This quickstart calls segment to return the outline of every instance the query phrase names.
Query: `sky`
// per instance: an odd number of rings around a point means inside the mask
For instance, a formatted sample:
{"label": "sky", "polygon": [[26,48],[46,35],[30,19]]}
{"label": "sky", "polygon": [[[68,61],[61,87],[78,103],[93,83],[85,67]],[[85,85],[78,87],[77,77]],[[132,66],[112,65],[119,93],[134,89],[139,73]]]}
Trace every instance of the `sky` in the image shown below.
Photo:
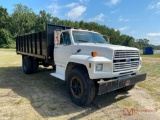
{"label": "sky", "polygon": [[115,30],[119,30],[122,34],[126,34],[132,36],[136,39],[145,38],[149,39],[151,44],[158,45],[160,45],[160,0],[0,0],[0,5],[5,8],[7,8],[9,14],[11,14],[12,13],[14,9],[14,5],[20,3],[27,6],[33,10],[34,12],[38,14],[40,10],[45,10],[49,13],[52,14],[53,17],[57,17],[61,19],[65,19],[73,21],[77,20],[78,21],[82,20],[86,22],[96,22],[102,25],[105,25],[110,28],[114,28]]}

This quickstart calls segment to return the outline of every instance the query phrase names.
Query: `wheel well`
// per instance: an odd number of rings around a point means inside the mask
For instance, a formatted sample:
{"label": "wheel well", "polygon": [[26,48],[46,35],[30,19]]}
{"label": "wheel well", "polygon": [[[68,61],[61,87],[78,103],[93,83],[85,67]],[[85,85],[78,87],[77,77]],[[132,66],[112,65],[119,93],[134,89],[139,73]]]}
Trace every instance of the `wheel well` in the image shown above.
{"label": "wheel well", "polygon": [[88,73],[88,71],[85,65],[77,63],[71,62],[70,61],[67,65],[67,67],[65,73],[65,80],[67,80],[68,74],[68,72],[69,74],[71,70],[75,68],[80,68],[85,69]]}
{"label": "wheel well", "polygon": [[[67,78],[71,70],[75,68],[80,68],[86,70],[88,73],[87,67],[85,65],[77,63],[71,62],[70,61],[67,65],[67,67],[65,73],[65,79],[67,82]],[[96,82],[100,79],[95,79],[93,80],[96,88],[96,95],[98,92],[99,84]]]}

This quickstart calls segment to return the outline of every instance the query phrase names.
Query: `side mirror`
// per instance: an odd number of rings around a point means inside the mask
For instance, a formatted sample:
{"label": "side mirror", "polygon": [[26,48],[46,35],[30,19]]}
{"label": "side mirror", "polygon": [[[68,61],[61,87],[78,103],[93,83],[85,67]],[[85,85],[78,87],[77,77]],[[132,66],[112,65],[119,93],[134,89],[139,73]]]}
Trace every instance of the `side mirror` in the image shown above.
{"label": "side mirror", "polygon": [[55,45],[59,45],[60,43],[60,31],[59,30],[55,30],[54,33],[54,43]]}
{"label": "side mirror", "polygon": [[103,35],[103,38],[109,43],[110,43],[110,39],[109,36],[105,35]]}

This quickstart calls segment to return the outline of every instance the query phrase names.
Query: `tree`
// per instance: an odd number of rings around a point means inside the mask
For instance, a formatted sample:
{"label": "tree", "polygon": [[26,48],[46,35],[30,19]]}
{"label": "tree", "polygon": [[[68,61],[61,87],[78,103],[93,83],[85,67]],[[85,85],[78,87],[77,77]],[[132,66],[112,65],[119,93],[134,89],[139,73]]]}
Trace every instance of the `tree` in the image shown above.
{"label": "tree", "polygon": [[47,13],[46,12],[45,10],[41,10],[39,13],[38,18],[36,21],[36,31],[42,31],[46,29],[46,25],[47,23],[51,23],[53,20],[53,16],[52,18],[51,14]]}
{"label": "tree", "polygon": [[120,38],[119,40],[120,36],[120,31],[115,31],[112,27],[109,32],[110,42],[110,43],[115,44],[116,44],[120,45],[121,43]]}
{"label": "tree", "polygon": [[5,29],[1,28],[3,29],[0,29],[0,47],[10,47],[10,43],[11,44],[13,40],[12,39],[9,31]]}
{"label": "tree", "polygon": [[10,16],[8,14],[7,9],[2,7],[1,5],[0,7],[0,47],[10,47],[11,44],[13,40],[9,30],[10,30],[9,26],[10,22]]}
{"label": "tree", "polygon": [[8,28],[9,20],[9,16],[6,8],[3,8],[1,5],[0,8],[0,28],[10,29]]}
{"label": "tree", "polygon": [[139,43],[140,49],[144,49],[142,48],[145,47],[149,46],[149,40],[147,39],[137,39],[136,42],[138,45]]}
{"label": "tree", "polygon": [[59,18],[55,17],[54,16],[51,23],[56,24],[58,24],[60,20]]}
{"label": "tree", "polygon": [[74,24],[74,27],[79,28],[79,23],[80,22],[76,21],[72,24]]}
{"label": "tree", "polygon": [[16,4],[15,7],[13,14],[11,16],[11,24],[12,22],[11,29],[12,27],[11,32],[13,36],[22,35],[28,33],[30,33],[35,31],[34,29],[36,24],[35,22],[37,18],[36,14],[31,10],[33,9],[31,9],[24,5],[24,6],[20,4]]}

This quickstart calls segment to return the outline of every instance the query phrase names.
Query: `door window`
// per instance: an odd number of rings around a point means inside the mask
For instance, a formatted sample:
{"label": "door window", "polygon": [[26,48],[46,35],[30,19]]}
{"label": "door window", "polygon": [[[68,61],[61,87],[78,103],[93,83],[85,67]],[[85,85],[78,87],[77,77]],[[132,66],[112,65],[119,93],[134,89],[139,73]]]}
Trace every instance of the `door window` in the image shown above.
{"label": "door window", "polygon": [[71,43],[69,32],[62,32],[60,36],[60,44],[66,45],[70,45]]}

